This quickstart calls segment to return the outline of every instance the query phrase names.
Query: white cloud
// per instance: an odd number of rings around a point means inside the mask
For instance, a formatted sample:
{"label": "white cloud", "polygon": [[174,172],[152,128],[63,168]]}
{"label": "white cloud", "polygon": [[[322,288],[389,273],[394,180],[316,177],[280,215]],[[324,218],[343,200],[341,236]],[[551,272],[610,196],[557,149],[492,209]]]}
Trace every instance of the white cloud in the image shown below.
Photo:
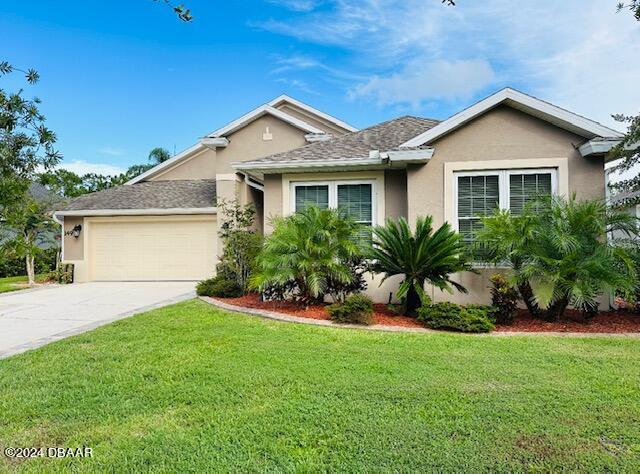
{"label": "white cloud", "polygon": [[125,169],[113,165],[102,163],[92,163],[82,160],[75,160],[68,162],[64,162],[57,166],[59,168],[68,170],[80,175],[91,173],[106,175],[117,175],[125,172]]}
{"label": "white cloud", "polygon": [[314,9],[318,6],[320,2],[315,0],[268,0],[270,3],[284,6],[284,7],[294,11],[305,12],[310,11]]}
{"label": "white cloud", "polygon": [[[328,6],[287,20],[273,19],[261,24],[261,28],[304,41],[340,49],[349,54],[348,73],[368,76],[347,87],[352,97],[373,98],[381,104],[404,103],[428,104],[434,100],[446,100],[479,92],[490,82],[494,88],[510,85],[612,126],[611,113],[637,113],[640,102],[640,90],[637,86],[640,75],[640,23],[627,11],[617,13],[615,3],[598,0],[534,0],[518,3],[511,0],[487,0],[480,2],[457,2],[455,7],[445,6],[438,0],[334,0]],[[426,78],[423,73],[429,70],[425,64],[431,64],[432,71],[442,74],[460,67],[471,75],[467,78],[456,75]],[[474,69],[482,70],[483,76],[476,79]],[[299,64],[302,69],[311,67],[308,62]],[[339,67],[325,62],[328,67]]]}
{"label": "white cloud", "polygon": [[303,80],[297,79],[277,78],[276,82],[283,84],[294,89],[297,89],[306,93],[314,95],[320,95],[319,92],[310,87],[307,82]]}
{"label": "white cloud", "polygon": [[431,62],[412,62],[401,71],[386,77],[374,76],[367,81],[358,85],[350,91],[350,96],[354,98],[361,97],[372,98],[380,105],[403,103],[411,104],[414,108],[418,108],[424,100],[446,100],[469,99],[479,90],[492,83],[495,79],[495,74],[490,64],[484,60],[463,60],[450,62],[442,60]]}
{"label": "white cloud", "polygon": [[123,156],[125,155],[125,151],[121,149],[107,146],[96,150],[99,154],[116,157]]}

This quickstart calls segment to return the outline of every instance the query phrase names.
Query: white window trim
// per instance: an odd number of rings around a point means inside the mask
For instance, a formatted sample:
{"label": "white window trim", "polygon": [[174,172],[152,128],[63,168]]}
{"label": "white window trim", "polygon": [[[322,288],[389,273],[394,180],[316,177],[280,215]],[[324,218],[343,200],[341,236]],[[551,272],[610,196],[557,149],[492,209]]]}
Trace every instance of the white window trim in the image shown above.
{"label": "white window trim", "polygon": [[339,185],[350,185],[367,184],[371,185],[372,220],[371,225],[373,226],[377,225],[377,200],[376,179],[348,179],[344,180],[323,180],[301,181],[290,181],[290,210],[295,213],[296,205],[296,188],[308,186],[328,186],[329,196],[328,202],[329,208],[335,209],[338,207],[337,200],[338,195],[337,190]]}
{"label": "white window trim", "polygon": [[535,168],[520,169],[516,168],[504,169],[491,169],[471,171],[453,171],[453,218],[451,223],[455,231],[459,231],[458,200],[458,178],[472,176],[498,176],[499,202],[499,208],[505,210],[510,209],[510,194],[509,177],[512,175],[551,173],[551,188],[552,195],[558,195],[559,184],[558,183],[558,169],[553,167]]}

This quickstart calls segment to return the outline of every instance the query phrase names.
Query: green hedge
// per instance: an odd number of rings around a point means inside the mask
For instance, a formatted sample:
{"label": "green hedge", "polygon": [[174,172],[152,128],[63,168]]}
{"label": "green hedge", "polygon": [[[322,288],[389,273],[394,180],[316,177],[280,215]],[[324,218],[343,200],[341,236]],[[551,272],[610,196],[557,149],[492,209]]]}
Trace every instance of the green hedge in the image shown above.
{"label": "green hedge", "polygon": [[218,276],[199,282],[196,287],[196,293],[200,296],[226,297],[228,298],[239,297],[243,295],[243,291],[235,281],[224,276]]}
{"label": "green hedge", "polygon": [[442,302],[440,303],[426,305],[418,309],[418,320],[426,324],[429,328],[436,329],[443,329],[474,333],[489,332],[495,328],[492,319],[493,308],[489,306],[471,305],[465,307],[449,302]]}
{"label": "green hedge", "polygon": [[365,295],[361,294],[354,294],[347,297],[343,303],[338,303],[328,306],[328,311],[332,320],[338,323],[344,323],[368,325],[373,324],[373,303],[371,299]]}

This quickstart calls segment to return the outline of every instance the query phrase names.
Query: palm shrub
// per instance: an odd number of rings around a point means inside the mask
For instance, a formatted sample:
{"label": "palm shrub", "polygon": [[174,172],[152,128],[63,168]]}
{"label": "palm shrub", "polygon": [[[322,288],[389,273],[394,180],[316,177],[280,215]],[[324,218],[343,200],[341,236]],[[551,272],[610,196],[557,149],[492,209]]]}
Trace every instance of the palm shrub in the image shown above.
{"label": "palm shrub", "polygon": [[[337,209],[321,209],[315,206],[310,206],[288,217],[277,217],[272,220],[273,231],[265,240],[261,251],[256,260],[256,270],[251,280],[251,285],[259,291],[294,299],[307,304],[322,302],[327,294],[337,301],[345,294],[341,286],[353,283],[358,276],[354,273],[352,263],[362,252],[362,243],[358,235],[362,227]],[[274,291],[272,287],[289,289],[282,292]]]}
{"label": "palm shrub", "polygon": [[629,235],[636,232],[636,220],[628,214],[608,208],[604,202],[592,200],[579,201],[573,196],[569,198],[554,196],[538,199],[528,204],[520,215],[512,215],[509,211],[497,210],[491,215],[482,218],[483,227],[477,234],[478,243],[484,246],[489,261],[509,263],[510,269],[508,277],[518,290],[529,311],[533,316],[548,320],[557,320],[570,305],[589,316],[597,313],[597,298],[606,292],[616,292],[629,293],[633,291],[636,274],[629,252],[614,239],[608,239],[606,234],[614,232]]}
{"label": "palm shrub", "polygon": [[451,274],[462,271],[473,271],[469,257],[461,237],[446,223],[434,231],[432,224],[432,216],[417,218],[415,234],[412,232],[406,220],[402,217],[397,220],[387,219],[385,226],[378,226],[373,229],[373,245],[369,254],[372,261],[372,270],[378,273],[384,273],[383,281],[394,275],[403,275],[404,278],[397,291],[397,297],[404,301],[404,314],[414,315],[417,308],[428,301],[424,288],[426,281],[440,289],[452,292],[452,287],[462,292],[467,292],[465,287],[450,279]]}

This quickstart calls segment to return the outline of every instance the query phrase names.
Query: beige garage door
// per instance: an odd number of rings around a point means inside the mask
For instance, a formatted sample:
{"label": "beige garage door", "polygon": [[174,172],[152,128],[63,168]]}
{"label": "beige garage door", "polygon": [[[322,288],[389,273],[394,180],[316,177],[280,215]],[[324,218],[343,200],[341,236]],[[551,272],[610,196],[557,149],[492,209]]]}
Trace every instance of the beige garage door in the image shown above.
{"label": "beige garage door", "polygon": [[217,228],[215,219],[210,216],[206,218],[169,218],[163,219],[153,218],[133,220],[97,220],[89,225],[89,263],[90,279],[100,281],[126,281],[197,280],[209,277],[213,274],[216,261]]}

